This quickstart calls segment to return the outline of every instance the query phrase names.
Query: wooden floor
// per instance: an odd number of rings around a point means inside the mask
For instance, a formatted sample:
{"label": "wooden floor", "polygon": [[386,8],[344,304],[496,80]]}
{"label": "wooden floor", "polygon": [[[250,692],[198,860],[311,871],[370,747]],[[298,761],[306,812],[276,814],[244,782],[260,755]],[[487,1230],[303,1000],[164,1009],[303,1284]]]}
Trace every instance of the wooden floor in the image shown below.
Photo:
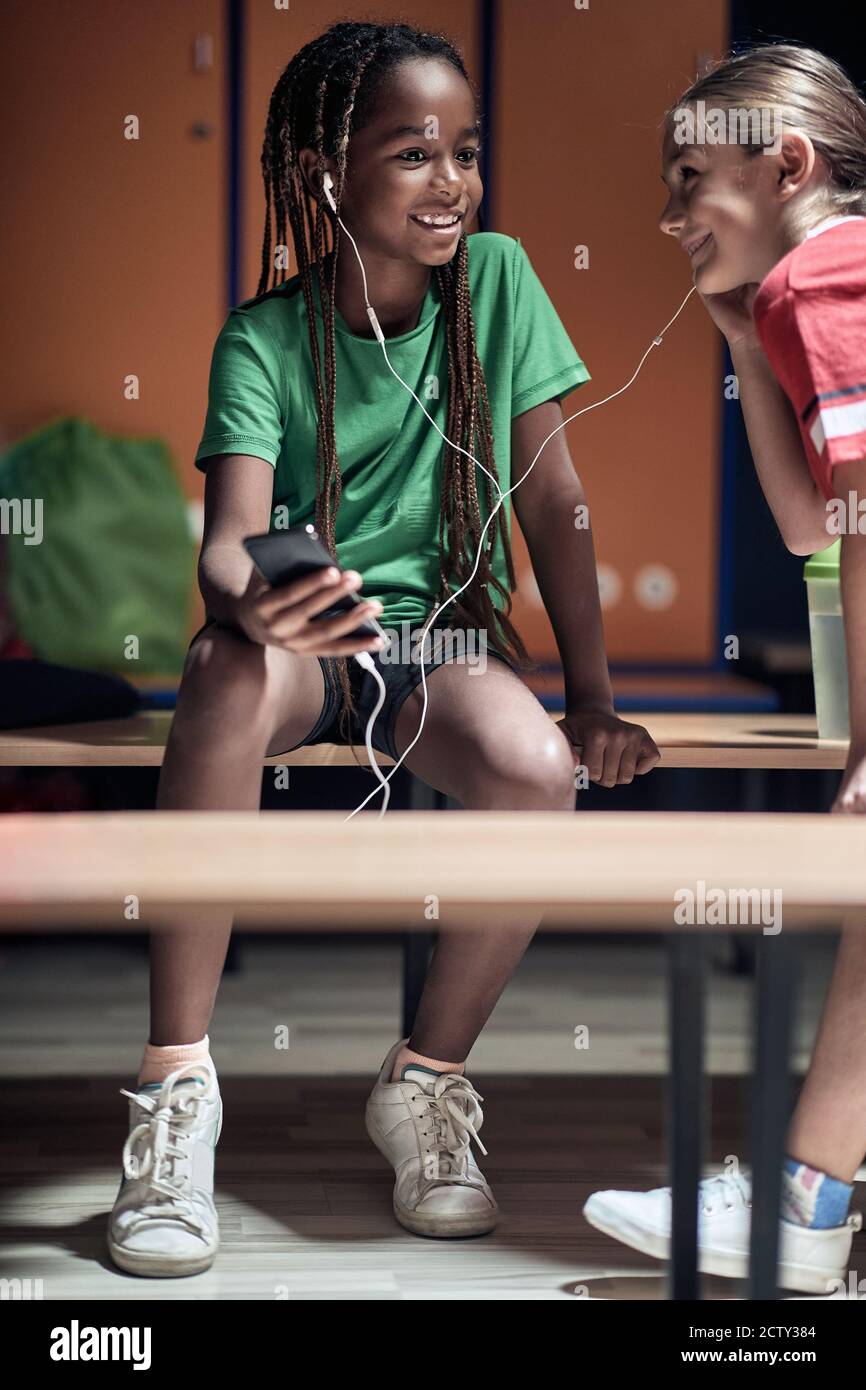
{"label": "wooden floor", "polygon": [[[399,955],[395,941],[244,939],[244,972],[225,976],[210,1034],[225,1104],[225,1123],[217,1154],[217,1195],[223,1242],[216,1265],[207,1274],[186,1280],[141,1280],[116,1271],[105,1254],[104,1229],[119,1179],[120,1152],[126,1133],[126,1102],[117,1090],[131,1084],[146,1030],[146,954],[133,939],[73,942],[59,937],[0,942],[0,1016],[2,1020],[2,1277],[41,1278],[45,1299],[546,1299],[661,1299],[665,1294],[665,1267],[611,1241],[585,1224],[579,1210],[591,1191],[611,1185],[637,1189],[666,1183],[664,1085],[666,1067],[664,957],[654,942],[539,939],[528,954],[470,1058],[470,1073],[484,1100],[485,1170],[504,1214],[494,1235],[463,1242],[427,1241],[402,1232],[391,1215],[392,1173],[363,1132],[363,1107],[384,1052],[395,1039]],[[711,1085],[712,1120],[707,1161],[717,1168],[729,1154],[748,1162],[747,1048],[749,982],[717,968],[712,972],[710,1066],[717,1073]],[[796,1060],[805,1065],[831,963],[828,941],[815,943],[802,994]],[[708,1277],[706,1298],[743,1298],[745,1285]],[[273,1030],[283,1023],[291,1029],[289,1052],[273,1049]],[[856,1239],[851,1267],[864,1268],[866,1238]],[[590,1048],[574,1050],[574,1029],[588,1025]]]}
{"label": "wooden floor", "polygon": [[[398,1034],[401,954],[395,938],[238,936],[243,971],[223,976],[209,1035],[219,1076],[319,1077],[340,1074],[372,1078]],[[666,1074],[666,956],[658,939],[592,939],[539,934],[527,952],[470,1056],[470,1066],[481,1074]],[[11,942],[0,935],[0,1077],[115,1076],[125,1066],[131,1075],[137,1069],[148,1026],[148,972],[146,942],[125,937],[80,939],[34,936]],[[749,1069],[751,981],[727,970],[727,936],[710,943],[714,966],[709,994],[708,1069],[715,1074],[740,1074]],[[802,971],[794,1066],[805,1071],[833,957],[832,941],[812,938]],[[289,1029],[289,1052],[274,1049],[274,1032],[282,1026]],[[588,1029],[589,1048],[575,1049],[575,1029]]]}

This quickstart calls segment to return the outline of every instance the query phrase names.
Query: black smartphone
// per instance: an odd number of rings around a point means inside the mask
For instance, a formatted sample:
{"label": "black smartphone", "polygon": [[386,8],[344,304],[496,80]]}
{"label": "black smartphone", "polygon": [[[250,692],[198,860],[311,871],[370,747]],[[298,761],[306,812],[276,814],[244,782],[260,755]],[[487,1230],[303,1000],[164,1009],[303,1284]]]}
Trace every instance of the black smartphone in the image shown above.
{"label": "black smartphone", "polygon": [[[323,545],[315,528],[309,524],[246,538],[243,543],[259,571],[273,588],[306,576],[315,571],[332,567],[341,568]],[[344,595],[328,608],[315,615],[310,621],[318,621],[350,611],[364,601],[355,590]],[[356,639],[379,636],[387,640],[387,634],[374,617],[367,617],[353,630],[344,636]]]}

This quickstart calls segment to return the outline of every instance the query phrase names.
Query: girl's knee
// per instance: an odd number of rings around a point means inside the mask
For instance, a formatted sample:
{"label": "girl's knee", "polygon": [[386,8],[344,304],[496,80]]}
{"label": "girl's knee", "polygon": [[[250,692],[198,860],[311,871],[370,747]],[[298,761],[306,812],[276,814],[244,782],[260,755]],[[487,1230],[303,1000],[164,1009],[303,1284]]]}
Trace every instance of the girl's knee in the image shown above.
{"label": "girl's knee", "polygon": [[551,724],[549,731],[545,732],[534,745],[529,748],[529,756],[524,769],[524,783],[531,794],[550,804],[551,809],[559,809],[563,802],[574,802],[575,788],[575,776],[574,759],[571,747],[562,733]]}
{"label": "girl's knee", "polygon": [[181,685],[181,697],[207,699],[208,703],[225,702],[244,708],[261,696],[266,678],[265,648],[230,630],[217,624],[196,640],[187,654]]}
{"label": "girl's knee", "polygon": [[496,739],[482,749],[475,766],[467,770],[474,798],[493,797],[500,805],[503,797],[513,800],[516,807],[560,809],[573,800],[575,788],[574,758],[569,744],[561,732],[551,724],[549,730],[532,731],[512,743]]}

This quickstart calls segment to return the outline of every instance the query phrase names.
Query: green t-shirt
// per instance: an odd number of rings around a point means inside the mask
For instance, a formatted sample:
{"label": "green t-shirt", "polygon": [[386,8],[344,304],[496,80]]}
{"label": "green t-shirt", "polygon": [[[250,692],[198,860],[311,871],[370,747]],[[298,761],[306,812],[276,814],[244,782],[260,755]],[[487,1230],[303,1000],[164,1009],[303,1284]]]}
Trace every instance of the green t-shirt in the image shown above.
{"label": "green t-shirt", "polygon": [[[361,572],[363,597],[382,601],[382,626],[422,623],[439,591],[438,538],[444,441],[390,370],[378,340],[353,335],[335,307],[336,400],[335,434],[343,486],[334,536],[340,564]],[[212,358],[207,416],[195,463],[204,470],[208,456],[230,453],[260,456],[275,467],[271,530],[315,522],[317,398],[301,279],[297,276],[231,310],[218,336]],[[511,419],[543,402],[564,397],[589,376],[520,242],[507,235],[484,231],[468,237],[468,273],[479,358],[484,372],[492,420],[495,460],[503,492],[511,485]],[[394,370],[412,387],[442,431],[447,434],[448,364],[444,317],[436,275],[432,273],[416,329],[385,341]],[[492,554],[492,571],[507,589],[505,558],[498,538]],[[316,275],[311,281],[324,370],[324,335]],[[479,506],[486,521],[485,474],[477,467]],[[511,536],[511,497],[503,503]],[[501,608],[501,596],[491,589],[493,602]],[[486,536],[497,535],[494,521]]]}

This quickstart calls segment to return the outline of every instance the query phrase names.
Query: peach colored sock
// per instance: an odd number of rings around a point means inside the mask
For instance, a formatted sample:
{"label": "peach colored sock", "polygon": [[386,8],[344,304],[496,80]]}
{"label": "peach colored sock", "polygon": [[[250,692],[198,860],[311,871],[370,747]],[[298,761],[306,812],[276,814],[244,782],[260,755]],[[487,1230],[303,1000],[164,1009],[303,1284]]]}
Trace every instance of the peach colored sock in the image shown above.
{"label": "peach colored sock", "polygon": [[403,1068],[413,1063],[441,1072],[463,1073],[465,1069],[465,1063],[455,1063],[437,1060],[427,1057],[412,1050],[404,1044],[396,1057],[391,1076],[392,1082],[400,1079]]}
{"label": "peach colored sock", "polygon": [[203,1039],[194,1043],[178,1045],[159,1046],[146,1043],[137,1082],[138,1087],[149,1082],[163,1081],[175,1070],[190,1062],[209,1060],[209,1038],[206,1034]]}

